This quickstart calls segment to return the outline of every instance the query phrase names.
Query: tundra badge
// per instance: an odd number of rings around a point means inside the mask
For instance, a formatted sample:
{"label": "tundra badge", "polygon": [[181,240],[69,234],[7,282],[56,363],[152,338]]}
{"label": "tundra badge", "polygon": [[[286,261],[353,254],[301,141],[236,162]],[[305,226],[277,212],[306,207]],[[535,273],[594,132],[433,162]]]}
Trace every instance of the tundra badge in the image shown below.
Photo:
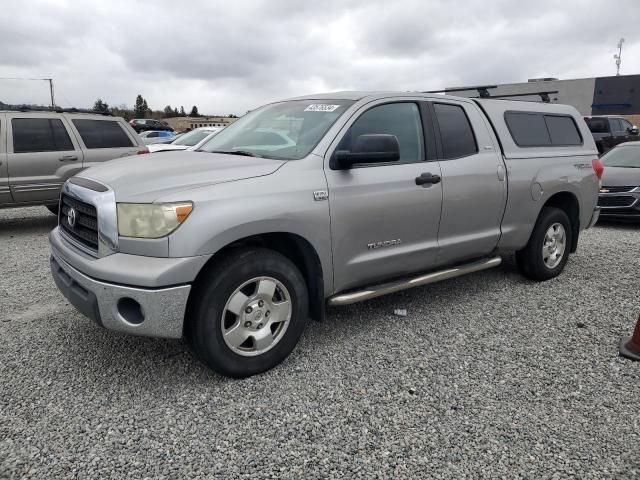
{"label": "tundra badge", "polygon": [[381,241],[369,243],[367,244],[367,248],[370,249],[376,249],[384,247],[396,246],[401,244],[402,243],[401,239],[395,239],[393,240]]}

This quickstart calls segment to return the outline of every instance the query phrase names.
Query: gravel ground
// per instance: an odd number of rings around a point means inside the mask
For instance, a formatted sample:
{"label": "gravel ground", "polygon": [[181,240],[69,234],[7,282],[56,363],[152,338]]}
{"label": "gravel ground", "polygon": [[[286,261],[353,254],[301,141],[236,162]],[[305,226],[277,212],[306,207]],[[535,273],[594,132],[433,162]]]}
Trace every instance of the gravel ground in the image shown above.
{"label": "gravel ground", "polygon": [[[46,235],[56,221],[43,207],[0,211],[0,380],[0,478],[388,478],[567,478],[631,478],[640,476],[640,365],[617,357],[618,339],[630,334],[640,309],[640,227],[608,225],[585,232],[562,277],[542,284],[527,282],[518,275],[510,258],[500,268],[348,307],[330,309],[326,323],[311,323],[297,349],[281,366],[263,375],[240,381],[219,377],[195,361],[182,342],[132,337],[102,330],[76,312],[57,291],[49,275]],[[407,317],[393,316],[394,308],[407,308]]]}

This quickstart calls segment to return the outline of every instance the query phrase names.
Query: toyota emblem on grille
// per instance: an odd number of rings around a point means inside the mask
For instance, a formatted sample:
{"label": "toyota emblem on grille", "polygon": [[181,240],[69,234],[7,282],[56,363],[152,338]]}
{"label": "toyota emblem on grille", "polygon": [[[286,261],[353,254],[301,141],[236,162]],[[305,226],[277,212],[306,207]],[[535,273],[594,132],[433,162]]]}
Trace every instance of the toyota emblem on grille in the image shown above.
{"label": "toyota emblem on grille", "polygon": [[77,213],[75,209],[71,207],[68,211],[67,216],[67,221],[70,227],[73,228],[75,227],[77,217]]}

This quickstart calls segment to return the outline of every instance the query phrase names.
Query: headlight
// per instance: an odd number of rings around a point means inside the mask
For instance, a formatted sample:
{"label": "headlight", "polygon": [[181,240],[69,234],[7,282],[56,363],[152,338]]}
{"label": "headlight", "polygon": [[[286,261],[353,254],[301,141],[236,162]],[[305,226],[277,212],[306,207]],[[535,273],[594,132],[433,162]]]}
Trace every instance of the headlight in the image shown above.
{"label": "headlight", "polygon": [[174,231],[180,224],[186,220],[193,208],[192,202],[182,202],[180,203],[146,204],[117,203],[118,231],[121,236],[141,238],[159,238],[167,235]]}

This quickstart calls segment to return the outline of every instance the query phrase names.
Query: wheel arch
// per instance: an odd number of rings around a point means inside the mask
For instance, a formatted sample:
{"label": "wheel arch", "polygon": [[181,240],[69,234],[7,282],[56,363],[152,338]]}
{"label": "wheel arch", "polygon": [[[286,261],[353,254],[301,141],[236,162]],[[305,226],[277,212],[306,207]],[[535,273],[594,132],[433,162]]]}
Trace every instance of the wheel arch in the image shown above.
{"label": "wheel arch", "polygon": [[576,195],[568,191],[563,191],[554,194],[545,202],[542,208],[549,207],[557,208],[563,210],[569,218],[571,225],[572,238],[570,252],[575,253],[577,249],[580,226],[580,205]]}
{"label": "wheel arch", "polygon": [[[262,233],[238,239],[224,246],[213,255],[201,269],[194,281],[194,287],[198,285],[217,264],[225,256],[238,249],[255,247],[266,248],[276,251],[291,260],[300,270],[305,279],[309,296],[309,316],[316,321],[321,321],[325,318],[324,273],[320,258],[316,250],[310,242],[300,235],[288,232],[271,232]],[[189,309],[197,288],[193,288],[189,298],[187,309]]]}

